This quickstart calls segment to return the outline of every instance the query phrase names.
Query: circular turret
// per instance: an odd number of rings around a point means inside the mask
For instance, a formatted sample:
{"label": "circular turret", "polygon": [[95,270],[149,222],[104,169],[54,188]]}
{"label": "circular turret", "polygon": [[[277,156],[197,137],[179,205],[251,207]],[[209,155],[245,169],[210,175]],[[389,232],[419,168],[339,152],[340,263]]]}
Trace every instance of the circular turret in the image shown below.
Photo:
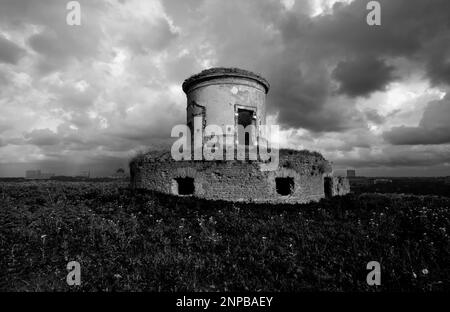
{"label": "circular turret", "polygon": [[219,67],[215,68],[211,68],[203,71],[188,78],[184,81],[182,85],[183,91],[187,94],[193,86],[201,82],[211,80],[218,78],[230,77],[247,79],[255,81],[261,84],[265,89],[266,94],[269,90],[270,86],[267,80],[261,76],[250,71],[245,70],[237,68],[230,68]]}
{"label": "circular turret", "polygon": [[[265,105],[266,95],[269,89],[269,83],[261,76],[246,70],[235,68],[211,68],[192,76],[184,81],[182,87],[187,97],[187,123],[192,131],[194,128],[195,117],[201,117],[202,123],[201,128],[204,129],[209,125],[219,126],[225,135],[232,128],[235,132],[235,138],[234,142],[238,144],[253,145],[257,144],[257,140],[260,135],[260,126],[265,124],[266,120],[266,109]],[[242,135],[236,134],[239,126],[254,126],[254,130],[247,134],[243,133]]]}

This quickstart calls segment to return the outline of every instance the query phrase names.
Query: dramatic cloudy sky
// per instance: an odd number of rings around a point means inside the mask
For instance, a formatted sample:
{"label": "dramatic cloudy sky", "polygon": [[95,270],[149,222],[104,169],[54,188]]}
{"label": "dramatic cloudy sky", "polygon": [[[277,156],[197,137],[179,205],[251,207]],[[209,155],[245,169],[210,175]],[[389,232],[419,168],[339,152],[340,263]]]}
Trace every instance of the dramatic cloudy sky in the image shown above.
{"label": "dramatic cloudy sky", "polygon": [[269,120],[283,127],[279,140],[283,146],[318,150],[335,163],[336,168],[356,168],[361,175],[450,175],[450,97],[448,93],[450,82],[450,0],[381,0],[381,27],[369,27],[366,23],[366,0],[343,1],[325,0],[160,0],[110,0],[106,1],[80,0],[82,26],[67,26],[66,21],[66,0],[0,0],[0,176],[23,176],[25,170],[34,168],[61,174],[73,174],[90,169],[96,175],[108,174],[122,166],[138,151],[163,145],[174,123],[184,123],[186,105],[181,83],[188,76],[211,66],[237,66],[260,73],[272,83],[268,98]]}

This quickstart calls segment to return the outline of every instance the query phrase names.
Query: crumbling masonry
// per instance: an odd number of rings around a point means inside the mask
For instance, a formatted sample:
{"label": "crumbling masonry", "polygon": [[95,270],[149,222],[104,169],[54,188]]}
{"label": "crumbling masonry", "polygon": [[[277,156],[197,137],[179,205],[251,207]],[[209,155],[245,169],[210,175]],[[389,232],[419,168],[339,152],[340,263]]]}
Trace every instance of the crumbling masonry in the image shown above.
{"label": "crumbling masonry", "polygon": [[[350,190],[348,180],[342,177],[331,177],[331,164],[320,154],[316,152],[280,149],[279,154],[279,163],[275,170],[263,170],[264,161],[244,159],[236,156],[234,160],[190,160],[174,161],[170,151],[154,151],[137,157],[130,162],[131,184],[133,188],[146,189],[183,196],[194,196],[207,199],[220,200],[271,203],[303,203],[320,200],[321,198],[347,194]],[[187,124],[193,132],[193,119],[198,116],[202,117],[202,130],[208,125],[215,125],[225,128],[230,125],[253,125],[255,130],[247,134],[237,132],[232,140],[233,144],[248,147],[257,145],[262,135],[260,129],[266,122],[265,100],[270,84],[262,77],[251,72],[234,68],[211,68],[189,78],[183,84],[183,90],[187,96]],[[204,143],[211,138],[205,137]]]}

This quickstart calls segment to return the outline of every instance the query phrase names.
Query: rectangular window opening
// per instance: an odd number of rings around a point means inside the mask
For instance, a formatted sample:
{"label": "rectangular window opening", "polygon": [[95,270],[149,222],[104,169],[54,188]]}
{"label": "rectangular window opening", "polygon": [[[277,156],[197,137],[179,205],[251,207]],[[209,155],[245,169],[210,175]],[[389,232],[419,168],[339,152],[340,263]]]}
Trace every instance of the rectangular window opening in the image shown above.
{"label": "rectangular window opening", "polygon": [[176,186],[176,194],[179,195],[193,195],[195,190],[194,179],[189,177],[185,177],[183,178],[175,178]]}
{"label": "rectangular window opening", "polygon": [[276,189],[277,193],[283,196],[287,196],[292,194],[294,190],[294,179],[291,177],[280,177],[275,179],[276,185]]}

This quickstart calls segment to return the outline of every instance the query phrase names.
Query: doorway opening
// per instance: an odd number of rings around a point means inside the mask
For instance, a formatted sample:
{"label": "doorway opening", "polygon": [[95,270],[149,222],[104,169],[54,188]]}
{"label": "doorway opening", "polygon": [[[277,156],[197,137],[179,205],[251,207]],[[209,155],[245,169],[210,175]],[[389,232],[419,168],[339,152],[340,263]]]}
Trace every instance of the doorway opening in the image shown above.
{"label": "doorway opening", "polygon": [[[248,146],[255,144],[254,140],[256,128],[256,122],[254,116],[254,111],[246,109],[237,109],[237,126],[243,126],[238,128],[238,144]],[[251,125],[253,127],[247,127]]]}

